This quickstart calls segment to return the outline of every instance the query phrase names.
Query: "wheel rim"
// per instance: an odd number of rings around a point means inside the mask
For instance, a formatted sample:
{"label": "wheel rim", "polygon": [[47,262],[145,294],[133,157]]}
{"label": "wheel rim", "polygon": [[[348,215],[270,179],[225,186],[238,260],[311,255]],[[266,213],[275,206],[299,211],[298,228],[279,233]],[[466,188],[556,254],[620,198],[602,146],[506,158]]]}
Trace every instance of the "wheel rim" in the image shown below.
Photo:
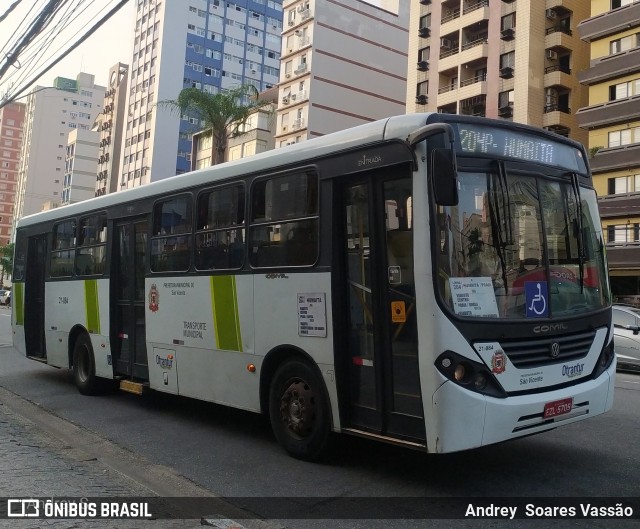
{"label": "wheel rim", "polygon": [[303,438],[309,436],[313,430],[316,420],[316,398],[314,393],[308,384],[304,381],[300,379],[295,379],[285,384],[286,389],[283,391],[280,402],[280,412],[282,421],[290,435],[296,438]]}
{"label": "wheel rim", "polygon": [[81,382],[85,382],[89,377],[90,373],[89,372],[88,350],[86,346],[82,346],[79,351],[78,360],[78,375]]}

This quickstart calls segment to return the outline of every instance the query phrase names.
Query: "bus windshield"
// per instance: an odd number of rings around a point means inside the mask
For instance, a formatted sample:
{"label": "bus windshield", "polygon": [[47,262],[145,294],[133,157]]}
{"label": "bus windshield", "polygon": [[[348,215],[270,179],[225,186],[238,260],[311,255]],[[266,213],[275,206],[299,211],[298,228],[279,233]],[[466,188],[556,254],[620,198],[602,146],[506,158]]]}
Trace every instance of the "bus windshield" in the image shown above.
{"label": "bus windshield", "polygon": [[460,172],[458,176],[459,205],[451,207],[439,206],[437,218],[437,258],[439,295],[452,312],[459,316],[509,319],[548,318],[580,314],[605,307],[611,302],[604,257],[604,247],[595,191],[578,185],[577,175],[572,179],[553,179],[510,172],[501,161],[493,170],[482,172]]}

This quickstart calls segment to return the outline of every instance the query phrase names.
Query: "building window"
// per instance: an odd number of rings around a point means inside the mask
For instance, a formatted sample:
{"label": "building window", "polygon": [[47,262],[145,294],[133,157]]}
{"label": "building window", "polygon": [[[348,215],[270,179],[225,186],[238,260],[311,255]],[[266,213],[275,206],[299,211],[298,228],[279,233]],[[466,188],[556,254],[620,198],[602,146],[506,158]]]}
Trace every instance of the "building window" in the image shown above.
{"label": "building window", "polygon": [[514,29],[516,26],[516,14],[517,13],[513,12],[507,15],[506,15],[501,18],[501,30],[510,29]]}
{"label": "building window", "polygon": [[640,192],[640,173],[635,175],[610,178],[608,180],[608,194],[622,194]]}
{"label": "building window", "polygon": [[640,94],[640,78],[631,81],[620,83],[613,85],[609,85],[609,100],[612,101],[629,97]]}

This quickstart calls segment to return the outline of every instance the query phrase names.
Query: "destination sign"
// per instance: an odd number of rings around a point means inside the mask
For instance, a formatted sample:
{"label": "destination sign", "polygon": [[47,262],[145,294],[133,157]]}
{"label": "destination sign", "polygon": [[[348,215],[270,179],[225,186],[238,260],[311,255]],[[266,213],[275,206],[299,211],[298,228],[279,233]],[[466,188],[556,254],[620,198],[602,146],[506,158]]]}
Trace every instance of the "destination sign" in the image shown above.
{"label": "destination sign", "polygon": [[504,128],[479,125],[468,123],[451,123],[458,132],[458,149],[463,153],[487,154],[502,157],[535,162],[560,167],[567,170],[586,174],[586,164],[583,158],[581,150],[570,145],[546,137]]}

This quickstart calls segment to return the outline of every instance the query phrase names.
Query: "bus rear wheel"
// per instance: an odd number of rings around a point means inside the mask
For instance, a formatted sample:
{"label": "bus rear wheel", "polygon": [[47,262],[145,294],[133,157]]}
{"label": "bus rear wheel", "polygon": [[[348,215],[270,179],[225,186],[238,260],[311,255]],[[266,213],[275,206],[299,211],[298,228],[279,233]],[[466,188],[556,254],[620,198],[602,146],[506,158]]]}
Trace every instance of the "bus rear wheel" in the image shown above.
{"label": "bus rear wheel", "polygon": [[84,395],[94,395],[98,393],[99,389],[99,381],[95,374],[95,363],[94,354],[90,339],[87,334],[81,334],[76,340],[73,353],[73,376],[75,384],[80,393]]}
{"label": "bus rear wheel", "polygon": [[299,459],[311,461],[319,458],[326,448],[330,428],[329,411],[322,380],[306,361],[291,360],[278,367],[270,387],[269,404],[270,421],[276,439],[290,455]]}

